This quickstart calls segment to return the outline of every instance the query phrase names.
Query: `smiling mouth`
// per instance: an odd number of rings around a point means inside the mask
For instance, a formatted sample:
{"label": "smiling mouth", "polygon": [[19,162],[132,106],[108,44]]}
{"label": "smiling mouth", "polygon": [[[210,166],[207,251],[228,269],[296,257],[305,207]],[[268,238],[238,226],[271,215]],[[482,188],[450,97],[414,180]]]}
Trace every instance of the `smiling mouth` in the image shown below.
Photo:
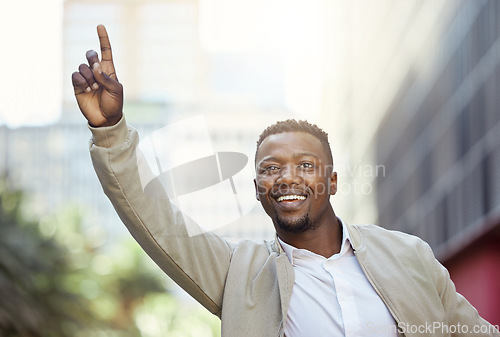
{"label": "smiling mouth", "polygon": [[284,196],[280,196],[275,200],[278,202],[282,202],[299,201],[299,200],[301,201],[306,199],[306,197],[301,195],[282,195]]}

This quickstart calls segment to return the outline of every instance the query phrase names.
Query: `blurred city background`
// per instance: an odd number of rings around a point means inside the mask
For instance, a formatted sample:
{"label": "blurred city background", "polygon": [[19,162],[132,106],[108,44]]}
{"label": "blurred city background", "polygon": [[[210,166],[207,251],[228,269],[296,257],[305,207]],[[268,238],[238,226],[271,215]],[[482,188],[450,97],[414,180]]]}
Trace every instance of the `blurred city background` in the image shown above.
{"label": "blurred city background", "polygon": [[[251,184],[240,184],[234,194],[244,203],[242,218],[226,219],[214,230],[230,239],[273,239],[273,225],[253,198],[252,165],[256,139],[265,126],[285,118],[307,119],[328,131],[341,189],[331,200],[338,215],[350,223],[372,223],[420,236],[430,244],[438,259],[448,268],[457,288],[492,324],[500,324],[500,2],[495,0],[308,0],[103,0],[21,0],[4,5],[0,17],[2,79],[0,85],[0,336],[219,336],[219,322],[164,276],[133,241],[102,192],[88,155],[89,130],[77,107],[70,79],[89,49],[100,50],[95,27],[102,23],[107,27],[113,49],[118,76],[125,88],[125,113],[128,123],[138,129],[143,139],[166,126],[191,120],[201,120],[206,133],[186,132],[179,141],[193,145],[209,142],[214,151],[238,152],[248,156],[247,166],[233,177]],[[199,211],[220,215],[233,211],[224,198],[215,195]]]}

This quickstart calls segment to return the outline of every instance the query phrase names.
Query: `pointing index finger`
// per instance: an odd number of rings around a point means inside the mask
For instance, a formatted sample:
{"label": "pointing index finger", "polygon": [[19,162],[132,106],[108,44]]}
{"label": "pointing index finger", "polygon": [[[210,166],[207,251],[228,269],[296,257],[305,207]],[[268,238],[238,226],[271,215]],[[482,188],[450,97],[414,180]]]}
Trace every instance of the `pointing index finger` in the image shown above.
{"label": "pointing index finger", "polygon": [[101,54],[101,65],[104,72],[117,81],[113,60],[111,47],[108,35],[105,27],[102,24],[97,26],[97,30],[100,42]]}
{"label": "pointing index finger", "polygon": [[98,35],[100,40],[100,44],[102,59],[102,61],[113,61],[111,47],[108,35],[106,29],[103,25],[98,25],[97,28]]}

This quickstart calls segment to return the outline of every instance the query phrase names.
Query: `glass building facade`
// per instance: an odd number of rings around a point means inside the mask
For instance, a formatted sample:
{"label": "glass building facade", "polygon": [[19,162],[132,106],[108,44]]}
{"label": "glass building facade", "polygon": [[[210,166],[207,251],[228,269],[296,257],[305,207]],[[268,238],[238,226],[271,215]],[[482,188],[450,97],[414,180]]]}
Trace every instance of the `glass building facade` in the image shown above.
{"label": "glass building facade", "polygon": [[447,9],[455,13],[432,40],[437,42],[425,62],[432,72],[421,71],[417,66],[409,67],[404,79],[377,130],[376,143],[376,162],[385,165],[387,174],[377,178],[377,195],[378,223],[382,226],[417,235],[429,243],[437,256],[448,268],[457,287],[479,310],[488,319],[496,324],[500,322],[500,293],[498,289],[500,274],[497,269],[500,264],[500,37],[500,3],[496,1],[451,1]]}

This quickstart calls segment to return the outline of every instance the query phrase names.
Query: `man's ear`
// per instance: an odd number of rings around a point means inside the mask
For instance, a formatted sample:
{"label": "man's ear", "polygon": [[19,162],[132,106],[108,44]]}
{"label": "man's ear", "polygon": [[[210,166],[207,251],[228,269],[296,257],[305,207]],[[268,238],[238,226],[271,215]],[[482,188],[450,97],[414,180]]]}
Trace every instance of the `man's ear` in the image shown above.
{"label": "man's ear", "polygon": [[334,171],[332,171],[330,178],[330,195],[335,195],[337,191],[337,173]]}
{"label": "man's ear", "polygon": [[252,180],[254,181],[254,183],[256,194],[256,198],[259,202],[260,200],[257,184],[256,179]]}

